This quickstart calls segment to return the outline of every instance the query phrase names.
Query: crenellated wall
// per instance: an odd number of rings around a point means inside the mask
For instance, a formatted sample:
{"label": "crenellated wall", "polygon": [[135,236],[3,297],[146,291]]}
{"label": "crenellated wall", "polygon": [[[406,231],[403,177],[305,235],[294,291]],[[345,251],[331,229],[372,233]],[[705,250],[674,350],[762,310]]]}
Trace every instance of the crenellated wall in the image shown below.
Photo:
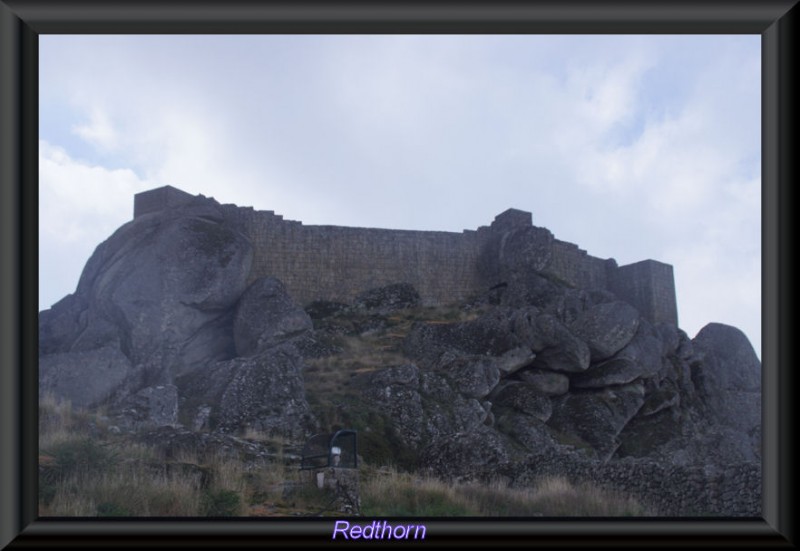
{"label": "crenellated wall", "polygon": [[607,260],[591,256],[574,244],[554,239],[551,261],[544,271],[560,278],[577,287],[608,289]]}
{"label": "crenellated wall", "polygon": [[[250,280],[269,274],[281,279],[294,298],[303,304],[319,299],[347,302],[367,289],[398,282],[411,283],[419,292],[425,305],[442,304],[463,300],[498,283],[503,246],[510,236],[514,236],[515,247],[525,252],[521,257],[542,272],[576,287],[607,289],[632,304],[650,321],[677,324],[677,312],[672,269],[670,265],[650,260],[620,267],[614,261],[593,257],[576,245],[555,239],[549,231],[533,226],[531,213],[511,208],[495,217],[490,226],[461,232],[420,231],[309,225],[287,220],[271,211],[257,211],[252,208],[233,205],[220,205],[227,219],[232,220],[254,244],[255,255]],[[134,216],[196,201],[217,202],[202,196],[194,197],[169,185],[135,195]]]}

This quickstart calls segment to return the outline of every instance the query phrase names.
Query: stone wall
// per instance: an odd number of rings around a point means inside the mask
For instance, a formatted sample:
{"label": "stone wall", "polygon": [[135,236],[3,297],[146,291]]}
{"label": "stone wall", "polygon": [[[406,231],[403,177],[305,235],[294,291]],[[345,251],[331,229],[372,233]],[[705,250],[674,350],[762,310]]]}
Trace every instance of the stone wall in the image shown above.
{"label": "stone wall", "polygon": [[553,476],[563,477],[575,484],[585,482],[634,497],[659,516],[707,516],[762,517],[761,466],[757,463],[738,463],[720,467],[693,465],[669,465],[648,461],[616,461],[603,464],[583,461],[560,454],[540,457],[524,465],[517,466],[511,477],[513,486],[535,486],[537,478]]}
{"label": "stone wall", "polygon": [[165,186],[136,194],[134,198],[134,218],[152,212],[158,211],[166,208],[179,206],[195,200],[195,197],[183,191],[171,186]]}
{"label": "stone wall", "polygon": [[[254,243],[255,255],[250,281],[262,276],[274,276],[281,280],[294,298],[303,304],[319,299],[347,302],[365,290],[394,283],[410,283],[417,289],[424,305],[443,304],[463,300],[498,283],[491,266],[486,265],[499,260],[488,253],[510,233],[521,232],[535,240],[536,232],[525,233],[525,228],[533,227],[531,213],[511,208],[496,216],[490,226],[461,232],[442,232],[304,225],[300,222],[287,220],[271,211],[261,211],[233,205],[220,205],[227,219],[235,224]],[[672,269],[670,265],[648,260],[617,268],[615,261],[593,257],[576,245],[553,238],[545,229],[553,242],[549,247],[550,259],[542,272],[572,286],[610,290],[636,307],[644,317],[651,321],[677,324],[677,312]],[[197,200],[216,201],[190,195],[170,186],[136,194],[134,212],[136,216]]]}
{"label": "stone wall", "polygon": [[607,264],[606,260],[591,256],[574,244],[554,239],[551,261],[544,271],[549,274],[563,280],[573,286],[583,288],[591,288],[608,289]]}
{"label": "stone wall", "polygon": [[612,272],[609,289],[635,306],[643,316],[653,322],[665,322],[677,325],[677,309],[675,299],[675,291],[673,270],[671,265],[652,260],[645,260],[639,262],[620,267]]}
{"label": "stone wall", "polygon": [[250,279],[272,274],[283,282],[292,296],[302,304],[318,299],[348,302],[367,289],[402,282],[413,284],[420,294],[423,304],[432,305],[462,300],[482,288],[477,265],[483,239],[477,231],[459,233],[394,230],[332,226],[306,226],[298,222],[286,221],[273,213],[240,209],[239,216],[247,234],[254,244],[255,255]]}

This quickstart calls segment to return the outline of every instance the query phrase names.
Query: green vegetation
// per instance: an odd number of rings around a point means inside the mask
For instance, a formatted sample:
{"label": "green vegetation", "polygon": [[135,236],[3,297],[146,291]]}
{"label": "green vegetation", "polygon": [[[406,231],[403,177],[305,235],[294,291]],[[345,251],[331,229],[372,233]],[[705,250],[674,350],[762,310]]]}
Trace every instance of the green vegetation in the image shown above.
{"label": "green vegetation", "polygon": [[225,516],[239,516],[241,509],[241,499],[239,494],[230,490],[208,490],[203,493],[202,500],[202,509],[206,516],[216,517]]}

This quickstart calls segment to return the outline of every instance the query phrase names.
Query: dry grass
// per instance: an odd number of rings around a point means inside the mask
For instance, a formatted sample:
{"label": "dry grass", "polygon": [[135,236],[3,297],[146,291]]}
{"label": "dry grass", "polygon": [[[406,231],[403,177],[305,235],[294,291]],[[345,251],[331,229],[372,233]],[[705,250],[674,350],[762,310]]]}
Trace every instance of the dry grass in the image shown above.
{"label": "dry grass", "polygon": [[586,484],[574,485],[563,478],[554,477],[544,478],[529,488],[510,488],[500,482],[489,484],[451,484],[432,477],[422,477],[389,469],[373,471],[364,478],[361,485],[362,513],[366,515],[428,516],[573,517],[649,516],[653,514],[631,497],[624,496]]}
{"label": "dry grass", "polygon": [[551,477],[540,480],[537,485],[533,497],[538,506],[547,511],[548,516],[653,516],[648,510],[634,498],[588,484],[573,485],[563,477]]}
{"label": "dry grass", "polygon": [[362,505],[362,514],[369,516],[453,516],[476,515],[477,511],[471,508],[471,504],[460,498],[457,488],[432,478],[419,477],[406,473],[399,473],[393,469],[386,471],[378,471],[362,480],[360,485]]}
{"label": "dry grass", "polygon": [[[140,447],[118,446],[110,453],[105,443],[82,440],[73,440],[53,449],[51,453],[54,459],[51,465],[40,465],[40,515],[46,516],[201,516],[200,504],[201,490],[198,482],[195,478],[176,473],[168,474],[162,469],[154,469],[152,463],[129,457],[126,452],[131,451],[130,457],[143,451]],[[73,456],[73,462],[65,449],[76,448],[81,451]]]}
{"label": "dry grass", "polygon": [[401,364],[407,361],[403,355],[396,350],[394,346],[388,346],[383,336],[356,337],[346,336],[339,339],[342,352],[333,356],[308,360],[306,372],[307,391],[312,392],[316,391],[328,393],[335,392],[341,393],[346,391],[349,380],[356,375],[371,372],[384,367]]}
{"label": "dry grass", "polygon": [[[152,516],[156,517],[231,516],[286,516],[334,514],[326,509],[328,498],[313,485],[309,474],[279,461],[248,473],[240,461],[225,455],[213,456],[202,465],[196,454],[187,451],[167,465],[158,450],[106,433],[89,435],[88,427],[97,426],[97,420],[90,415],[53,400],[42,400],[43,416],[40,455],[40,516]],[[361,469],[362,514],[369,516],[601,516],[648,515],[648,511],[632,499],[587,485],[574,485],[561,478],[545,478],[530,488],[509,488],[502,484],[450,484],[434,478],[414,475],[387,468],[378,470],[367,465]]]}
{"label": "dry grass", "polygon": [[[243,438],[262,443],[279,451],[277,460],[267,467],[248,473],[240,461],[220,454],[203,463],[196,454],[186,453],[173,462],[187,469],[167,469],[159,450],[109,433],[102,413],[87,413],[47,395],[40,400],[39,462],[40,482],[39,508],[41,516],[220,516],[253,515],[260,516],[318,514],[323,497],[309,481],[306,473],[285,465],[280,453],[288,443],[253,430],[246,431]],[[372,516],[600,516],[648,515],[648,511],[634,500],[587,485],[573,485],[560,478],[543,479],[531,488],[509,488],[501,484],[450,484],[431,477],[422,477],[389,469],[379,470],[364,466],[361,481],[362,514]],[[393,313],[386,329],[363,337],[341,337],[342,354],[309,362],[305,374],[307,396],[324,428],[353,423],[346,416],[346,401],[360,395],[356,385],[351,384],[357,376],[385,367],[406,363],[398,349],[414,322],[451,323],[476,318],[480,311],[465,313],[459,309],[420,308]],[[361,444],[366,453],[370,440],[365,437]],[[377,429],[377,440],[385,440],[383,432]],[[205,480],[197,472],[210,473]],[[371,418],[367,425],[378,427]]]}
{"label": "dry grass", "polygon": [[50,397],[40,400],[39,513],[42,517],[64,516],[156,517],[290,516],[315,514],[324,508],[327,498],[307,480],[308,473],[286,465],[283,460],[282,452],[286,442],[251,430],[244,436],[276,448],[276,460],[261,468],[248,471],[239,459],[220,453],[204,459],[191,450],[183,450],[167,462],[161,450],[109,432],[104,427],[102,416],[85,412]]}
{"label": "dry grass", "polygon": [[[360,335],[344,335],[336,337],[336,345],[342,350],[338,354],[327,357],[307,360],[303,375],[308,401],[323,427],[340,426],[348,421],[340,412],[341,407],[360,395],[359,386],[352,384],[360,376],[385,368],[404,364],[409,361],[401,352],[402,343],[416,322],[445,324],[473,320],[483,313],[482,308],[465,312],[458,304],[438,307],[418,307],[395,312],[385,318],[386,325],[383,329]],[[356,321],[360,314],[353,314],[353,319],[346,317],[333,319],[339,324]],[[322,320],[323,326],[332,321]]]}

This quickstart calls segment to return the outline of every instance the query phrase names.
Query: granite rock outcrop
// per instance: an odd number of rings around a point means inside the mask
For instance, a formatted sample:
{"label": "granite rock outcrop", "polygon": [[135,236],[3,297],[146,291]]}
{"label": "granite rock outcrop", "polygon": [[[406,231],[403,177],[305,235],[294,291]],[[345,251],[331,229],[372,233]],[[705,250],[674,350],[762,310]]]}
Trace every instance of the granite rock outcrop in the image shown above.
{"label": "granite rock outcrop", "polygon": [[[612,486],[622,473],[661,473],[695,487],[706,477],[720,488],[734,474],[736,491],[750,494],[735,500],[717,496],[704,501],[712,514],[757,516],[755,495],[760,495],[761,365],[747,338],[736,328],[716,323],[707,324],[693,340],[673,323],[659,321],[607,287],[578,286],[553,275],[553,249],[559,246],[548,231],[502,220],[492,229],[487,280],[500,281],[465,300],[447,305],[450,311],[443,319],[425,319],[425,300],[410,282],[402,280],[365,289],[350,300],[317,300],[301,305],[280,278],[252,271],[256,247],[235,210],[204,198],[193,198],[164,209],[144,209],[97,248],[85,267],[76,291],[40,314],[39,394],[53,394],[83,408],[105,406],[118,428],[135,433],[213,434],[230,439],[252,430],[298,443],[327,425],[325,395],[309,401],[309,388],[330,388],[347,396],[336,403],[336,416],[364,433],[367,445],[390,440],[396,463],[448,479],[482,480],[498,474],[519,485],[540,474],[558,470],[556,457],[564,457],[565,473],[579,481],[593,471],[607,473]],[[313,362],[335,363],[357,341],[370,352],[349,361],[352,371],[342,383],[315,386],[312,377],[334,376],[310,369]],[[667,502],[669,514],[690,514],[675,500]]]}

